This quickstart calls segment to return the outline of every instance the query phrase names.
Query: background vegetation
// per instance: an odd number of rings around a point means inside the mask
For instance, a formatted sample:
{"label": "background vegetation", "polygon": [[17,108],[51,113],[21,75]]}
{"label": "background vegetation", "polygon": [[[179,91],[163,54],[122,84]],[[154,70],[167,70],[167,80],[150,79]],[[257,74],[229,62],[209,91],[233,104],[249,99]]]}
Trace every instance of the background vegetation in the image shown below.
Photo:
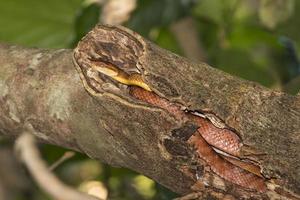
{"label": "background vegetation", "polygon": [[[197,48],[201,50],[198,61],[203,61],[222,70],[240,77],[260,83],[271,88],[296,94],[300,87],[300,65],[299,61],[300,29],[300,12],[296,12],[300,7],[300,1],[288,0],[154,0],[137,0],[137,6],[131,14],[129,20],[123,24],[139,33],[160,46],[183,56],[187,56],[183,45],[192,38],[185,38],[186,41],[179,41],[178,32],[192,33],[196,36]],[[81,37],[95,25],[99,20],[102,10],[101,4],[90,1],[77,0],[0,0],[0,42],[5,42],[32,47],[45,48],[73,48]],[[112,168],[79,154],[77,154],[58,166],[55,171],[63,181],[82,190],[90,190],[109,191],[109,199],[170,199],[176,195],[148,178],[125,169]],[[22,173],[24,183],[17,186],[12,186],[15,198],[20,200],[31,199],[49,199],[26,174]],[[45,159],[50,165],[58,160],[67,150],[47,145],[42,145],[41,149]],[[0,152],[10,147],[12,142],[0,137]],[[181,30],[177,24],[185,20],[192,22],[192,29]],[[4,161],[0,159],[0,165]],[[9,171],[6,173],[18,173]]]}

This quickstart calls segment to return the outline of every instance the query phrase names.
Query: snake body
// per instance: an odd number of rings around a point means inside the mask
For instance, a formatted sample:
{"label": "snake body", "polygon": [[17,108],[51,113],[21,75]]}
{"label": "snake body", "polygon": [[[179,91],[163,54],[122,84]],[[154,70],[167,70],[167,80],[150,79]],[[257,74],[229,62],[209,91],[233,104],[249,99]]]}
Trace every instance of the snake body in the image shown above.
{"label": "snake body", "polygon": [[210,167],[212,171],[221,177],[230,182],[246,188],[262,192],[266,191],[266,186],[263,178],[259,175],[260,173],[256,166],[248,163],[244,165],[242,161],[233,161],[236,159],[225,159],[213,150],[212,146],[227,153],[234,156],[238,156],[242,144],[239,137],[235,133],[228,129],[224,128],[218,128],[211,122],[209,120],[193,114],[184,112],[179,105],[171,102],[166,99],[161,97],[154,93],[151,89],[143,80],[140,74],[136,73],[130,74],[130,75],[114,66],[110,65],[101,66],[97,65],[90,66],[95,70],[110,77],[118,82],[129,86],[130,90],[130,95],[137,99],[165,110],[172,114],[175,118],[180,119],[184,118],[189,119],[197,124],[199,127],[197,131],[188,141],[188,143],[194,146],[199,157],[203,159]]}
{"label": "snake body", "polygon": [[[263,178],[253,173],[248,170],[244,169],[233,164],[216,153],[210,145],[212,145],[224,150],[237,154],[237,150],[240,145],[239,143],[234,143],[237,141],[236,136],[233,137],[232,133],[224,131],[214,132],[219,129],[212,128],[213,124],[208,121],[197,120],[200,128],[197,131],[188,141],[191,145],[195,146],[198,156],[205,160],[212,170],[221,177],[231,182],[246,188],[253,189],[260,192],[264,192],[266,190],[266,186]],[[160,97],[154,93],[143,89],[139,87],[130,87],[130,94],[134,97],[140,100],[159,107],[168,111],[174,115],[175,117],[180,118],[184,115],[189,115],[184,112],[177,106],[173,104],[165,99]],[[218,141],[215,143],[213,142]]]}

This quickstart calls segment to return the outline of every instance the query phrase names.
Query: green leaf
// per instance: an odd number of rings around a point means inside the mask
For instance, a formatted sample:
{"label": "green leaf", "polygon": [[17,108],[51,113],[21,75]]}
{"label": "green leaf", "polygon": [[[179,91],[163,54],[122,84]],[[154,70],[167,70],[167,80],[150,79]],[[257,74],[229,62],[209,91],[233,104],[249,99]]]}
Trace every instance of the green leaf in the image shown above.
{"label": "green leaf", "polygon": [[45,0],[2,0],[0,3],[0,11],[1,15],[0,22],[1,31],[0,32],[0,40],[16,44],[48,48],[63,48],[68,47],[72,39],[73,29],[73,23],[76,12],[81,4],[82,0],[53,0],[49,1]]}
{"label": "green leaf", "polygon": [[268,32],[257,25],[250,24],[246,24],[245,22],[240,24],[236,23],[233,27],[230,33],[228,38],[231,46],[232,47],[243,49],[249,48],[255,46],[259,44],[269,45],[269,46],[274,48],[278,48],[279,46],[277,39],[277,36],[270,32]]}
{"label": "green leaf", "polygon": [[[216,56],[216,60],[215,64],[219,67],[218,68],[229,73],[243,78],[249,80],[253,81],[258,82],[266,86],[270,86],[275,83],[274,77],[269,73],[268,62],[267,58],[264,56],[259,57],[258,55],[252,55],[248,52],[239,50],[240,49],[229,48],[231,49],[224,49],[218,52]],[[255,51],[264,51],[259,49],[258,49]],[[262,54],[262,52],[258,52],[256,53]]]}
{"label": "green leaf", "polygon": [[196,16],[205,18],[210,20],[217,24],[219,24],[223,23],[223,3],[218,0],[201,0],[200,2],[199,0],[197,6],[193,9],[194,13]]}
{"label": "green leaf", "polygon": [[149,33],[151,29],[155,27],[164,26],[168,25],[183,16],[187,15],[193,4],[194,0],[184,0],[186,1],[178,0],[139,0],[137,8],[131,17],[127,25],[128,27],[145,36]]}
{"label": "green leaf", "polygon": [[200,0],[202,1],[198,1],[197,5],[194,7],[193,12],[195,16],[199,17],[204,18],[214,23],[219,25],[223,24],[229,20],[228,17],[232,17],[230,16],[235,13],[233,12],[235,7],[238,2],[238,0],[225,0],[227,1],[221,0]]}
{"label": "green leaf", "polygon": [[72,43],[72,47],[76,46],[76,45],[81,38],[85,35],[99,22],[100,8],[97,4],[91,4],[84,7],[82,7],[80,11],[79,11],[75,21],[75,35],[74,39]]}
{"label": "green leaf", "polygon": [[176,39],[170,30],[166,28],[164,28],[157,30],[158,32],[158,34],[156,38],[150,38],[155,40],[153,41],[161,47],[169,50],[177,54],[182,55],[183,53],[180,48],[176,40]]}

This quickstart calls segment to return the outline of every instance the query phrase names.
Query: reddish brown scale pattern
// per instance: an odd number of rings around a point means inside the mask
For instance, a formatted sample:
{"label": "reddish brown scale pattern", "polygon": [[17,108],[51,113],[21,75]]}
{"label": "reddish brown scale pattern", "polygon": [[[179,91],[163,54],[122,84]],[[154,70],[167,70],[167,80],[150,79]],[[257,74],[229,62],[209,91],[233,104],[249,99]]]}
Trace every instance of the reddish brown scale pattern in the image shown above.
{"label": "reddish brown scale pattern", "polygon": [[225,159],[234,165],[239,166],[239,167],[244,169],[252,173],[257,175],[258,176],[263,178],[262,173],[261,175],[261,170],[259,166],[252,164],[254,163],[242,161],[235,158],[229,157],[224,155],[220,155],[223,156],[221,157]]}
{"label": "reddish brown scale pattern", "polygon": [[198,130],[203,138],[211,145],[225,152],[238,157],[240,149],[242,145],[240,139],[235,133],[228,129],[222,129],[215,126],[207,119],[201,117],[195,116],[192,118],[196,121],[200,128]]}
{"label": "reddish brown scale pattern", "polygon": [[132,86],[130,90],[131,95],[140,100],[159,107],[168,111],[174,115],[177,119],[181,119],[185,117],[188,117],[195,121],[199,126],[200,128],[198,129],[203,138],[211,145],[229,154],[237,156],[241,146],[241,142],[239,138],[236,134],[231,131],[227,129],[221,129],[216,127],[208,120],[198,116],[190,114],[189,115],[180,109],[180,107],[170,102],[165,99],[160,97],[153,92],[149,92],[139,87]]}
{"label": "reddish brown scale pattern", "polygon": [[173,104],[165,99],[160,97],[154,93],[150,92],[138,87],[132,86],[130,88],[130,94],[136,98],[140,100],[156,106],[166,110],[173,114],[177,118],[189,117],[194,120],[198,123],[200,128],[198,130],[199,133],[195,134],[189,139],[189,143],[195,147],[199,157],[206,161],[212,170],[221,177],[231,182],[244,187],[247,188],[256,190],[260,192],[264,192],[266,190],[266,186],[264,182],[264,179],[239,167],[224,159],[214,151],[210,145],[214,146],[231,154],[236,155],[241,145],[241,142],[238,137],[231,131],[227,129],[221,129],[214,126],[211,122],[206,119],[193,115],[189,115],[181,110],[179,106]]}
{"label": "reddish brown scale pattern", "polygon": [[152,92],[147,91],[139,87],[131,86],[130,89],[130,94],[135,97],[135,98],[148,103],[156,106],[166,110],[173,114],[177,119],[180,119],[184,117],[184,113],[179,107],[174,104],[170,103],[170,102],[163,98],[160,98],[159,96]]}
{"label": "reddish brown scale pattern", "polygon": [[212,171],[213,171],[220,176],[229,181],[238,185],[261,192],[266,191],[266,186],[264,182],[264,179],[239,167],[236,166],[224,159],[222,157],[215,153],[213,149],[209,145],[201,136],[200,134],[195,134],[189,139],[189,143],[195,146],[198,156],[205,160],[210,167]]}

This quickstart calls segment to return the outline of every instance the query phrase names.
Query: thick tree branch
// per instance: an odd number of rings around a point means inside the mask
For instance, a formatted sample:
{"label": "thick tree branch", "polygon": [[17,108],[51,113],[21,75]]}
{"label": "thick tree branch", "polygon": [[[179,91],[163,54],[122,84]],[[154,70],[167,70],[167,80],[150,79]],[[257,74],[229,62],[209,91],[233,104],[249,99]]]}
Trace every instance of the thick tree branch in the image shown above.
{"label": "thick tree branch", "polygon": [[[126,87],[109,80],[104,85],[104,92],[96,98],[89,95],[85,90],[72,62],[72,50],[53,50],[31,49],[2,44],[0,48],[0,104],[0,133],[12,137],[18,136],[24,129],[29,127],[33,129],[40,141],[57,145],[79,151],[114,166],[127,167],[150,177],[174,191],[180,193],[188,193],[195,182],[195,173],[192,169],[192,150],[185,145],[173,143],[170,147],[166,142],[172,140],[172,131],[177,130],[182,126],[167,113],[159,109],[146,106],[142,103],[132,99],[128,94]],[[164,50],[123,28],[101,27],[107,35],[123,34],[132,39],[140,42],[143,46],[143,55],[138,58],[139,65],[143,70],[147,82],[161,96],[185,106],[189,110],[208,111],[219,117],[230,127],[236,130],[240,135],[245,145],[242,152],[248,153],[253,150],[262,154],[258,159],[263,169],[263,174],[270,178],[277,178],[276,184],[283,185],[295,193],[300,194],[300,157],[300,96],[293,96],[283,93],[270,90],[252,82],[245,81],[212,68],[203,63],[197,64]],[[118,53],[117,42],[112,41],[105,49],[113,56]],[[184,152],[182,156],[175,153],[179,148]]]}

